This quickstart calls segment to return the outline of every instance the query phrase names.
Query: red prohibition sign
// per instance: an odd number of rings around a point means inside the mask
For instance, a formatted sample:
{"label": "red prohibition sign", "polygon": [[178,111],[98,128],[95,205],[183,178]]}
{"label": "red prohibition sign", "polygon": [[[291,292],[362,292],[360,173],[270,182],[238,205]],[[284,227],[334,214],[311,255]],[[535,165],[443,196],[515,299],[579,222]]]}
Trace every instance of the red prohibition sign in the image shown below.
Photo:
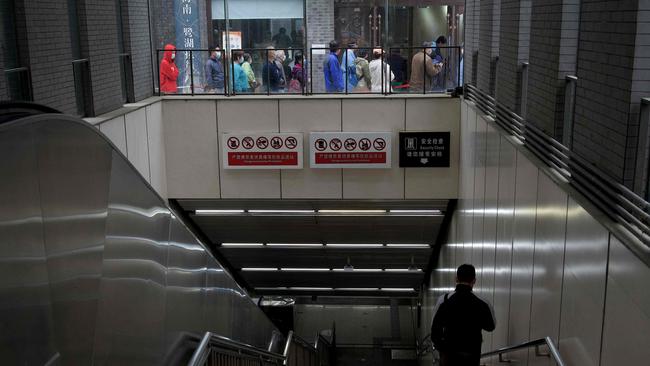
{"label": "red prohibition sign", "polygon": [[290,149],[293,149],[297,147],[297,140],[295,137],[291,136],[290,136],[285,139],[285,146]]}
{"label": "red prohibition sign", "polygon": [[242,140],[242,144],[245,149],[252,149],[254,146],[254,141],[252,137],[247,136]]}
{"label": "red prohibition sign", "polygon": [[359,146],[361,150],[366,151],[370,149],[371,147],[371,142],[368,138],[364,138],[359,141]]}
{"label": "red prohibition sign", "polygon": [[327,149],[327,141],[321,138],[315,141],[315,148],[319,151],[323,151]]}
{"label": "red prohibition sign", "polygon": [[386,141],[382,138],[378,138],[374,140],[373,145],[376,150],[381,151],[386,147]]}
{"label": "red prohibition sign", "polygon": [[265,149],[268,147],[269,143],[268,139],[266,137],[262,136],[262,137],[257,138],[256,143],[258,148],[261,149]]}
{"label": "red prohibition sign", "polygon": [[271,146],[275,149],[279,149],[283,147],[283,142],[282,138],[278,137],[273,137],[271,140]]}
{"label": "red prohibition sign", "polygon": [[335,138],[331,140],[330,141],[330,146],[331,150],[335,151],[339,151],[341,149],[342,145],[341,139]]}
{"label": "red prohibition sign", "polygon": [[227,142],[228,147],[233,150],[239,148],[240,144],[240,142],[238,138],[234,137],[230,137]]}
{"label": "red prohibition sign", "polygon": [[351,138],[349,138],[345,140],[345,144],[344,145],[345,149],[349,151],[353,151],[357,147],[357,143],[355,139]]}

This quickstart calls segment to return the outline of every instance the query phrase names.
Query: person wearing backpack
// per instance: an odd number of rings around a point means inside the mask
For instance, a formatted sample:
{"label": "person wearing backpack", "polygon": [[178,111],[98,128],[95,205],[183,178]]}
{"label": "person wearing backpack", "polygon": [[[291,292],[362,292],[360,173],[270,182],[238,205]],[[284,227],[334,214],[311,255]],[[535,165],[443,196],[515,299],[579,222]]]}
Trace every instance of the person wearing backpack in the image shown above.
{"label": "person wearing backpack", "polygon": [[472,291],[473,287],[476,282],[476,275],[474,266],[466,263],[457,268],[456,280],[457,284],[454,292],[446,294],[440,297],[434,311],[434,315],[431,327],[431,339],[440,356],[440,366],[480,366],[480,361],[482,338],[482,330],[490,332],[495,329],[496,323],[491,305],[478,297]]}

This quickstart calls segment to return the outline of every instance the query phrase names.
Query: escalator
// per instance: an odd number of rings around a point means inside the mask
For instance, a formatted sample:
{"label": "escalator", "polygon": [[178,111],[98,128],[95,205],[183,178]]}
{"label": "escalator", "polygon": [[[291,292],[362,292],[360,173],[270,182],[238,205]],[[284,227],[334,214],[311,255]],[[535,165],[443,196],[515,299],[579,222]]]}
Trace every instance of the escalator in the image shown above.
{"label": "escalator", "polygon": [[78,365],[93,364],[146,365],[187,364],[207,331],[232,340],[273,352],[282,353],[283,342],[271,343],[277,329],[205,247],[191,232],[113,144],[95,128],[79,119],[67,116],[45,107],[31,104],[1,104],[0,109],[0,252],[0,357],[3,364],[52,365]]}

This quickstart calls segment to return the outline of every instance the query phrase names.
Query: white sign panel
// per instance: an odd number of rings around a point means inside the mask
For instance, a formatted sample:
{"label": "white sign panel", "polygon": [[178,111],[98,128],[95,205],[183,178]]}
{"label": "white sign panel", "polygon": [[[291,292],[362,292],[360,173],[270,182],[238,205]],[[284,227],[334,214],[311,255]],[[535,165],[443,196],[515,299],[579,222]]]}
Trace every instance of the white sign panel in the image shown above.
{"label": "white sign panel", "polygon": [[299,133],[239,133],[235,134],[223,133],[221,142],[222,150],[222,159],[224,169],[303,169],[303,135]]}
{"label": "white sign panel", "polygon": [[310,167],[315,168],[391,168],[392,133],[388,132],[317,132],[315,133],[310,133]]}

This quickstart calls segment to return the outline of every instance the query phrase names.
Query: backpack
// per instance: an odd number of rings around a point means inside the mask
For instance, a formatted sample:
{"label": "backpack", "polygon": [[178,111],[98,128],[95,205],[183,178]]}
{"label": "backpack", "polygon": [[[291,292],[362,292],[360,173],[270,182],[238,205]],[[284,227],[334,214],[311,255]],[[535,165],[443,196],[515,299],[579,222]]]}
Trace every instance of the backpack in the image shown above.
{"label": "backpack", "polygon": [[358,83],[358,81],[356,65],[350,65],[352,66],[348,66],[347,74],[348,84],[352,86],[352,87],[356,87]]}
{"label": "backpack", "polygon": [[300,83],[300,81],[294,78],[290,81],[288,89],[290,93],[291,92],[298,93],[302,92],[302,86]]}
{"label": "backpack", "polygon": [[[445,350],[446,346],[447,337],[445,335],[445,330],[444,328],[437,332],[434,331],[432,326],[431,333],[431,340],[436,350]],[[449,293],[444,295],[443,302],[439,305],[438,312],[444,306],[448,299]]]}

